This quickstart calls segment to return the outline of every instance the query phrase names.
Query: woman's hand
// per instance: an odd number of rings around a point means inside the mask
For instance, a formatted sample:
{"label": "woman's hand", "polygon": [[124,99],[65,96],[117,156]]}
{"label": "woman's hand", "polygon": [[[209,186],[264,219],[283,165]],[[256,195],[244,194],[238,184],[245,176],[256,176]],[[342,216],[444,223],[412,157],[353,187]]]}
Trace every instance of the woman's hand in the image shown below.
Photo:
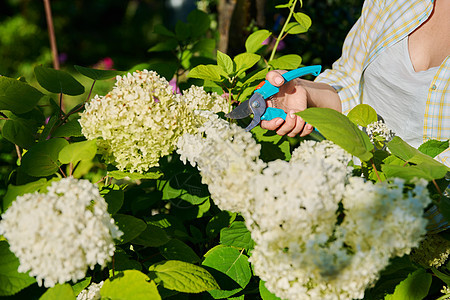
{"label": "woman's hand", "polygon": [[280,70],[275,70],[267,73],[266,78],[272,85],[279,87],[279,92],[266,101],[268,106],[282,109],[287,113],[286,120],[278,118],[268,121],[261,121],[260,126],[265,129],[274,130],[279,135],[287,135],[292,138],[298,134],[302,137],[310,134],[313,130],[313,126],[305,123],[303,119],[294,113],[305,110],[307,107],[307,102],[308,92],[301,84],[301,79],[295,79],[284,84],[284,78],[280,75],[288,71]]}

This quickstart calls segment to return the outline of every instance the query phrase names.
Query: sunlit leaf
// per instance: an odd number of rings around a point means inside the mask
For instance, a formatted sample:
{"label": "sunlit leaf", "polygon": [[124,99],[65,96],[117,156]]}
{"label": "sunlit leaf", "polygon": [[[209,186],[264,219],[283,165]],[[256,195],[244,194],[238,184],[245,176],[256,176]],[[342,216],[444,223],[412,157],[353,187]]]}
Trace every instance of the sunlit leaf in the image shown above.
{"label": "sunlit leaf", "polygon": [[271,34],[272,33],[267,30],[263,29],[264,30],[259,30],[254,32],[250,34],[245,43],[246,51],[249,53],[256,53],[262,46],[263,48],[263,42],[268,39],[271,35]]}
{"label": "sunlit leaf", "polygon": [[127,270],[118,273],[116,276],[106,279],[100,291],[102,299],[119,300],[127,299],[140,300],[146,300],[150,299],[155,300],[160,300],[161,298],[157,289],[155,282],[150,280],[146,274],[136,270]]}
{"label": "sunlit leaf", "polygon": [[347,115],[348,118],[354,123],[363,127],[368,127],[366,126],[377,121],[378,119],[376,111],[370,106],[366,104],[362,104],[355,106]]}
{"label": "sunlit leaf", "polygon": [[310,108],[296,114],[300,116],[307,122],[317,128],[324,137],[338,145],[351,154],[356,156],[363,161],[369,161],[373,156],[371,152],[374,148],[368,136],[362,131],[344,115],[332,109],[326,108]]}
{"label": "sunlit leaf", "polygon": [[150,273],[157,277],[160,281],[164,288],[186,293],[198,293],[215,289],[219,287],[213,276],[205,269],[199,266],[185,262],[173,260],[168,261],[152,265],[149,269]]}

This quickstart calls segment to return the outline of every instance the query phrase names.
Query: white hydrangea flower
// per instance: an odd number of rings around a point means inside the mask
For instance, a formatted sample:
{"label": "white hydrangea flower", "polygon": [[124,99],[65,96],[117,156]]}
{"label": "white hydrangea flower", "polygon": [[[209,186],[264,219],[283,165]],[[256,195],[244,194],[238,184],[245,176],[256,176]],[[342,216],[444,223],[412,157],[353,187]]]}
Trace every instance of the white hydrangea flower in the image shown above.
{"label": "white hydrangea flower", "polygon": [[[387,143],[392,140],[392,139],[395,135],[395,133],[389,129],[387,125],[382,121],[380,120],[367,125],[366,130],[367,135],[369,135],[370,140],[371,138],[372,143],[380,142],[385,143]],[[381,141],[377,141],[377,137],[381,139]]]}
{"label": "white hydrangea flower", "polygon": [[[186,134],[180,138],[177,145],[179,153],[183,162],[189,161],[193,166],[197,165],[200,171],[203,183],[207,184],[213,200],[222,209],[236,212],[246,210],[247,202],[242,199],[248,199],[248,185],[245,184],[253,174],[258,173],[264,167],[264,163],[258,159],[260,152],[260,146],[252,137],[251,133],[236,125],[221,119],[216,115],[209,114],[209,118],[200,129],[196,135]],[[204,112],[203,116],[208,116]]]}
{"label": "white hydrangea flower", "polygon": [[228,110],[228,104],[221,96],[214,92],[209,94],[204,91],[202,87],[192,85],[189,89],[185,90],[182,95],[176,95],[183,100],[179,100],[185,102],[187,107],[193,111],[198,110],[202,110],[211,111],[215,113],[220,112],[224,112]]}
{"label": "white hydrangea flower", "polygon": [[77,300],[100,300],[101,298],[101,296],[100,291],[104,283],[104,281],[99,282],[101,283],[92,283],[85,289],[80,292],[77,296]]}
{"label": "white hydrangea flower", "polygon": [[[396,180],[391,184],[386,183],[376,184],[366,182],[361,178],[350,177],[343,193],[337,196],[342,198],[328,197],[329,205],[324,205],[322,200],[316,205],[313,199],[311,206],[306,206],[302,197],[282,194],[273,198],[275,202],[272,206],[268,198],[250,214],[259,223],[251,228],[252,236],[256,244],[250,259],[258,276],[265,281],[266,287],[282,299],[360,299],[364,297],[364,290],[378,279],[379,272],[387,266],[391,257],[408,254],[412,248],[416,247],[426,232],[426,219],[422,217],[424,209],[430,202],[425,181],[417,182],[415,188],[407,193],[403,193],[404,184],[402,180]],[[291,186],[313,193],[313,182],[302,183],[306,176],[300,176],[296,183],[292,181]],[[343,222],[339,225],[337,213],[337,206],[341,199],[343,205]],[[289,181],[294,172],[290,172],[283,177],[285,181]],[[261,207],[271,207],[265,209],[265,217],[259,216]],[[281,181],[272,176],[272,184],[279,185]],[[319,181],[323,188],[332,190],[332,187]],[[306,168],[309,174],[313,174],[313,169]],[[296,167],[305,169],[305,163]],[[290,202],[283,207],[282,202]],[[342,186],[346,179],[342,177]],[[274,211],[273,216],[268,212]],[[302,209],[300,214],[298,206]]]}
{"label": "white hydrangea flower", "polygon": [[116,165],[118,169],[133,172],[144,172],[153,166],[157,166],[160,158],[171,153],[175,148],[178,138],[185,133],[195,133],[198,127],[204,122],[204,118],[193,111],[197,109],[207,109],[217,112],[226,107],[226,101],[216,94],[209,95],[202,88],[192,87],[182,95],[174,95],[171,87],[167,81],[155,72],[144,70],[122,76],[117,76],[117,81],[112,91],[103,97],[95,96],[87,105],[79,121],[82,127],[82,133],[88,139],[98,139],[99,150],[106,162]]}
{"label": "white hydrangea flower", "polygon": [[352,156],[330,141],[317,142],[305,141],[293,153],[290,162],[280,160],[264,163],[258,158],[260,149],[249,133],[238,127],[216,118],[208,121],[197,135],[184,135],[178,142],[178,150],[183,160],[197,166],[215,201],[220,208],[241,213],[256,245],[250,258],[255,274],[265,281],[266,287],[280,298],[289,300],[304,299],[346,299],[363,298],[365,289],[377,280],[380,272],[388,264],[391,257],[407,254],[423,237],[427,221],[423,216],[424,209],[430,202],[425,181],[417,181],[414,188],[404,192],[407,188],[401,179],[390,183],[375,184],[351,176],[353,170],[347,166]]}
{"label": "white hydrangea flower", "polygon": [[98,188],[87,180],[80,180],[69,177],[53,183],[47,189],[48,193],[31,193],[17,197],[8,210],[2,215],[3,219],[0,223],[0,233],[4,235],[9,242],[11,251],[17,256],[20,262],[19,272],[29,272],[30,276],[35,276],[39,284],[49,287],[72,280],[74,282],[85,277],[88,268],[93,269],[96,263],[103,267],[111,260],[115,250],[114,239],[118,239],[122,234],[107,211],[107,204],[100,194]]}

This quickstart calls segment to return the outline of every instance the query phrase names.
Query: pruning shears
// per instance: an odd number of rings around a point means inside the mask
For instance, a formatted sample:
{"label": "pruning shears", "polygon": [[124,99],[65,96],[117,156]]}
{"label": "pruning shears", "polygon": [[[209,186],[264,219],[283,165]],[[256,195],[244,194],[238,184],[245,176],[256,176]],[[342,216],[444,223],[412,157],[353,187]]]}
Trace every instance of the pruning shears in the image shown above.
{"label": "pruning shears", "polygon": [[[229,113],[224,116],[233,119],[242,119],[253,114],[253,118],[250,124],[244,130],[249,131],[258,125],[263,120],[271,120],[278,117],[285,120],[287,115],[282,109],[271,107],[267,107],[266,99],[274,95],[279,92],[279,88],[270,84],[266,79],[256,88],[253,94],[249,99],[244,101]],[[299,68],[282,74],[285,83],[286,83],[294,79],[308,74],[319,75],[321,69],[321,65],[315,65]]]}

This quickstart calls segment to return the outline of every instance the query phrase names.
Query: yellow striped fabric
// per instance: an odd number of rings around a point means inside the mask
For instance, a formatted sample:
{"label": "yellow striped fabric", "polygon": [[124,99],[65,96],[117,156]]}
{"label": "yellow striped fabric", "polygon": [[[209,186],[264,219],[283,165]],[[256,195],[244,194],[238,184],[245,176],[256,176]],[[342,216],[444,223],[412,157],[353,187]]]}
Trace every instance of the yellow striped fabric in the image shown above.
{"label": "yellow striped fabric", "polygon": [[[352,28],[344,41],[341,57],[333,64],[332,69],[326,70],[316,78],[316,81],[327,83],[336,89],[341,99],[343,112],[347,113],[356,105],[362,103],[364,99],[362,89],[364,77],[363,73],[367,66],[383,51],[411,33],[429,17],[433,9],[433,0],[365,0],[361,16]],[[424,142],[430,139],[446,140],[450,138],[450,57],[446,57],[438,69],[429,88],[424,114],[423,135]],[[425,215],[430,220],[429,231],[438,232],[450,227],[448,223],[438,211],[434,205]],[[450,150],[448,149],[436,158],[448,166],[450,162]]]}

